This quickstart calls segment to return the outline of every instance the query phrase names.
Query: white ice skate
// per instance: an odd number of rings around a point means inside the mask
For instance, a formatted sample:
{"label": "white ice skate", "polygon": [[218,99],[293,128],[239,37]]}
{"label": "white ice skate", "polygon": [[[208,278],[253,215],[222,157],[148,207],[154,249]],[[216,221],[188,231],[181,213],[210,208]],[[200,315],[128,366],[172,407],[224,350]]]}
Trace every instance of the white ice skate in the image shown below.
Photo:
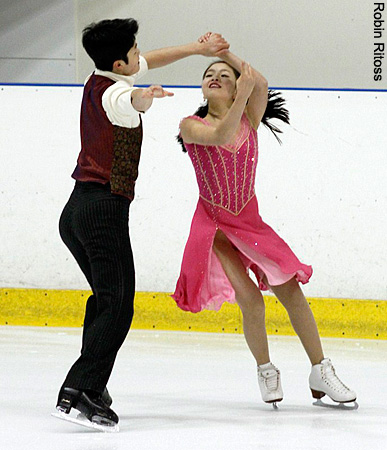
{"label": "white ice skate", "polygon": [[[309,377],[309,384],[313,398],[318,400],[312,405],[346,409],[357,409],[358,405],[356,402],[356,393],[343,384],[336,374],[333,366],[329,358],[325,358],[318,364],[312,366],[311,373]],[[320,399],[326,395],[328,395],[336,404],[325,403]],[[347,403],[351,403],[354,405],[347,405]]]}
{"label": "white ice skate", "polygon": [[281,385],[280,372],[270,361],[269,363],[262,365],[257,366],[258,372],[258,382],[262,397],[263,401],[267,403],[271,403],[276,410],[278,402],[282,401],[283,397],[283,393]]}

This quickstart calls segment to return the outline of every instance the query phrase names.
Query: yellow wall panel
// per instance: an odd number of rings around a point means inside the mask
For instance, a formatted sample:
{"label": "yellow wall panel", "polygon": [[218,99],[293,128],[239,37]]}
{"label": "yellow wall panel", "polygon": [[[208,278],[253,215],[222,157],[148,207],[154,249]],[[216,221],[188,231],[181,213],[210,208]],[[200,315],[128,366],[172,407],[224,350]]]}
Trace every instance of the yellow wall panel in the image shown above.
{"label": "yellow wall panel", "polygon": [[[83,324],[85,305],[90,292],[74,290],[52,290],[14,289],[2,288],[0,292],[0,324],[5,325],[79,327]],[[194,314],[180,310],[168,293],[137,292],[135,299],[135,313],[132,328],[142,329],[239,333],[243,333],[242,316],[238,305],[225,303],[219,311],[205,311]],[[380,339],[387,339],[387,301],[317,298],[307,298],[314,314],[322,337],[334,337]],[[265,296],[267,334],[294,335],[286,310],[276,298]]]}

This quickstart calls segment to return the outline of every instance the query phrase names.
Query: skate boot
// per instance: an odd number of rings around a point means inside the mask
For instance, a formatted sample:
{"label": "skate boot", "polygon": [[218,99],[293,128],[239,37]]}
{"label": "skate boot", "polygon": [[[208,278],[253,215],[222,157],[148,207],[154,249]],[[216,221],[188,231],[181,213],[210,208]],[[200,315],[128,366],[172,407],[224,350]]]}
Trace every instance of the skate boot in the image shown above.
{"label": "skate boot", "polygon": [[267,403],[272,403],[274,408],[278,408],[277,407],[276,403],[282,401],[283,397],[283,393],[281,385],[280,372],[270,361],[269,363],[262,365],[258,365],[258,382],[262,397],[263,401]]}
{"label": "skate boot", "polygon": [[113,401],[112,398],[109,393],[107,388],[105,387],[104,391],[102,392],[101,397],[105,404],[109,407],[111,406]]}
{"label": "skate boot", "polygon": [[346,409],[357,409],[358,406],[356,402],[356,393],[343,384],[336,374],[333,366],[329,358],[325,358],[318,364],[312,366],[311,373],[309,377],[309,384],[313,398],[318,399],[314,404],[318,406],[340,406],[338,405],[331,405],[323,403],[320,399],[326,395],[327,395],[335,402],[342,404],[354,402],[356,406]]}
{"label": "skate boot", "polygon": [[[119,417],[107,405],[103,400],[101,394],[65,387],[60,390],[56,409],[59,412],[53,416],[75,423],[102,431],[107,431],[111,432],[119,430],[118,425]],[[70,417],[69,414],[73,408],[81,413],[75,418]]]}

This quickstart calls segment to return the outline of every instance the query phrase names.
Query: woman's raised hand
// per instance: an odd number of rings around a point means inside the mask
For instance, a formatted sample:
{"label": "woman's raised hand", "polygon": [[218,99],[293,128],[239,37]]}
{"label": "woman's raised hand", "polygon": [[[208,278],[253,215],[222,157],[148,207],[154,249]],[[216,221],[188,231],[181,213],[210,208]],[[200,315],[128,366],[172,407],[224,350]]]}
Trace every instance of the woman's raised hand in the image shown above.
{"label": "woman's raised hand", "polygon": [[255,86],[255,82],[256,80],[253,71],[251,67],[247,62],[243,61],[242,64],[240,77],[237,79],[236,86],[237,94],[246,98],[246,100],[249,98]]}
{"label": "woman's raised hand", "polygon": [[217,33],[207,32],[206,34],[201,36],[198,40],[200,44],[200,53],[204,56],[209,56],[211,57],[216,56],[220,56],[228,51],[230,46],[228,42],[224,38],[221,34]]}

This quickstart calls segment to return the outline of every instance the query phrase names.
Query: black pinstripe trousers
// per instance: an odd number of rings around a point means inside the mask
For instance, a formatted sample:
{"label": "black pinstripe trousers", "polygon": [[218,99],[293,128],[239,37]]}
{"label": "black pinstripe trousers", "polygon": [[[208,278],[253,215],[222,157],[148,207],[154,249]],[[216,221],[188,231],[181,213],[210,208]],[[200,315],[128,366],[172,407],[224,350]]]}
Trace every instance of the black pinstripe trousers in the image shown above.
{"label": "black pinstripe trousers", "polygon": [[87,301],[82,340],[81,355],[71,368],[62,386],[83,390],[103,391],[111,374],[117,353],[124,341],[132,323],[135,286],[135,273],[128,224],[130,202],[127,198],[110,193],[110,186],[97,183],[77,181],[71,196],[62,213],[59,225],[61,238],[72,254],[90,284],[92,294]]}

